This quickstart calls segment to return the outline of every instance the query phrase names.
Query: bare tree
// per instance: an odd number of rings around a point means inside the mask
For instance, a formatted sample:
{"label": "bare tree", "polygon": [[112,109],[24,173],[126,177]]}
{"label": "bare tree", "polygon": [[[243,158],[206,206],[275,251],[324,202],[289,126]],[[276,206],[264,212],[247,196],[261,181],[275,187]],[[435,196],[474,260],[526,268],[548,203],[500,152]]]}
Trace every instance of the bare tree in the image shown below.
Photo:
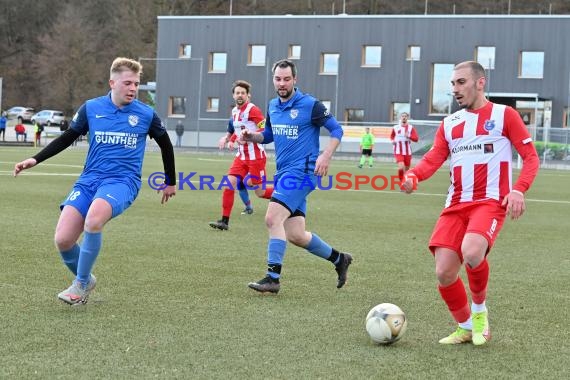
{"label": "bare tree", "polygon": [[97,41],[92,37],[97,35],[96,31],[87,23],[83,22],[84,18],[80,9],[72,6],[67,6],[53,26],[52,30],[39,38],[41,49],[35,61],[40,84],[38,95],[44,108],[62,109],[69,116],[86,99],[101,93],[101,77],[106,74],[98,64],[98,48]]}

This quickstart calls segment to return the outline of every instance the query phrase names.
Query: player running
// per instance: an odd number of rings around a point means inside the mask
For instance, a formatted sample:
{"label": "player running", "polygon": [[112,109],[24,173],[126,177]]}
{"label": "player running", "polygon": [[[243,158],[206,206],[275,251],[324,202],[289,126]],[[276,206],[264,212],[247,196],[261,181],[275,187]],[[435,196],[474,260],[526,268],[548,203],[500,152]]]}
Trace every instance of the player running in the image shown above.
{"label": "player running", "polygon": [[[414,189],[414,182],[428,179],[449,157],[451,182],[445,206],[436,224],[428,246],[435,258],[435,270],[440,294],[458,325],[455,332],[438,342],[442,344],[457,344],[471,341],[475,345],[483,345],[491,338],[486,302],[489,277],[489,265],[487,257],[503,225],[506,214],[517,220],[525,211],[524,193],[529,189],[537,174],[539,166],[538,156],[529,133],[518,112],[511,107],[492,103],[485,98],[485,70],[478,62],[467,61],[454,66],[451,82],[454,96],[461,109],[443,120],[436,133],[433,147],[414,168],[407,173],[403,188],[410,194]],[[523,159],[523,168],[516,182],[512,184],[512,144]],[[472,302],[470,308],[466,290],[459,274],[462,264],[465,268]]]}
{"label": "player running", "polygon": [[[267,209],[265,220],[269,233],[269,240],[267,248],[267,272],[263,279],[247,284],[252,289],[259,292],[279,293],[281,270],[288,241],[334,264],[337,274],[337,288],[343,287],[347,280],[348,268],[352,261],[352,256],[334,249],[317,235],[307,231],[305,223],[308,195],[316,188],[317,176],[323,176],[327,174],[331,158],[339,144],[343,134],[342,128],[320,101],[294,87],[296,82],[296,66],[291,60],[280,60],[273,65],[273,83],[278,97],[271,100],[268,108],[266,129],[261,133],[255,133],[249,130],[242,133],[242,139],[247,142],[266,143],[274,142],[276,155],[276,188]],[[319,155],[319,137],[321,127],[325,127],[331,135],[330,142],[323,152]]]}
{"label": "player running", "polygon": [[[89,134],[89,148],[83,171],[66,198],[60,206],[61,212],[55,233],[55,244],[65,264],[76,277],[71,286],[57,295],[59,299],[70,305],[85,304],[97,281],[91,272],[102,246],[102,231],[107,222],[123,213],[134,201],[141,187],[141,174],[147,136],[154,138],[161,150],[166,180],[162,193],[161,203],[167,202],[176,192],[174,151],[167,132],[154,110],[135,98],[143,68],[139,62],[125,58],[116,58],[111,65],[109,84],[111,89],[108,95],[89,100],[82,105],[75,115],[69,128],[33,157],[15,164],[14,177],[23,170],[31,168],[62,151],[73,143],[79,136]],[[82,233],[84,238],[80,247],[77,242]]]}
{"label": "player running", "polygon": [[[226,187],[222,195],[222,216],[220,220],[209,223],[210,227],[220,230],[228,230],[230,217],[234,205],[235,191],[240,183],[245,180],[247,185],[253,187],[256,195],[261,198],[270,199],[273,192],[273,187],[265,185],[266,154],[262,145],[253,142],[238,144],[238,149],[232,165],[228,171],[228,177],[232,188]],[[247,81],[239,80],[232,84],[233,98],[236,104],[232,111],[232,125],[237,138],[245,131],[263,131],[265,124],[265,119],[260,109],[249,101],[251,85]],[[231,140],[233,134],[229,132],[219,140],[219,147],[222,147]]]}

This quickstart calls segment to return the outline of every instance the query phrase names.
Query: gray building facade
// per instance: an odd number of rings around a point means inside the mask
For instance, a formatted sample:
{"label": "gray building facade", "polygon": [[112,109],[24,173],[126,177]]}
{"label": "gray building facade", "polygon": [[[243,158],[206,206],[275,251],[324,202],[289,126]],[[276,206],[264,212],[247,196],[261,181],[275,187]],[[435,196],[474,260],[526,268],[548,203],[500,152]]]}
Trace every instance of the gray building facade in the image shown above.
{"label": "gray building facade", "polygon": [[170,129],[181,117],[189,130],[223,133],[232,108],[231,85],[234,80],[243,79],[253,84],[252,101],[265,111],[269,99],[274,96],[271,74],[271,64],[281,58],[294,59],[298,67],[298,85],[301,90],[312,94],[323,101],[333,114],[344,124],[392,123],[401,111],[410,111],[412,119],[437,121],[457,107],[450,94],[449,78],[453,64],[466,60],[479,60],[488,70],[488,95],[491,100],[516,107],[530,126],[562,127],[569,125],[567,112],[570,98],[570,16],[459,16],[455,15],[387,16],[288,16],[159,16],[156,67],[156,107],[158,114],[166,120]]}

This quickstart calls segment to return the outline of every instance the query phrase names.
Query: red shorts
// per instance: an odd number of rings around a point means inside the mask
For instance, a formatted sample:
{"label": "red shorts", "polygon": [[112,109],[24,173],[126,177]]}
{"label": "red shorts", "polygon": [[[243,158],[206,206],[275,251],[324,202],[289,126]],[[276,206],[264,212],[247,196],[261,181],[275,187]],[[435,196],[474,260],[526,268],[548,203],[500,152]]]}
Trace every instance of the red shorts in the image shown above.
{"label": "red shorts", "polygon": [[412,155],[408,155],[394,154],[395,160],[398,164],[398,162],[402,162],[405,164],[403,165],[407,167],[411,166]]}
{"label": "red shorts", "polygon": [[474,202],[459,204],[443,210],[434,228],[429,244],[430,251],[435,254],[435,247],[445,247],[457,252],[463,263],[463,256],[461,250],[462,241],[466,233],[475,233],[485,237],[488,242],[487,254],[493,245],[503,225],[506,215],[506,209],[497,201],[493,201]]}
{"label": "red shorts", "polygon": [[245,179],[253,185],[258,185],[262,183],[265,179],[264,178],[266,175],[265,169],[266,163],[266,157],[260,159],[252,160],[242,160],[238,157],[236,157],[233,162],[227,174]]}

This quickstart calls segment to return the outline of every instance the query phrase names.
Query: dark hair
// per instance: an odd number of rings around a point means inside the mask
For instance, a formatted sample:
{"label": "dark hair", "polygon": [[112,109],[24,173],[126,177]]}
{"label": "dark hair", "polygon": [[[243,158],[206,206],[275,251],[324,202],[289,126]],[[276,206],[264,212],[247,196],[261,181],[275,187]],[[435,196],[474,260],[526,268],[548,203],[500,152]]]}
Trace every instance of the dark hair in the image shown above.
{"label": "dark hair", "polygon": [[297,70],[295,64],[291,61],[287,59],[283,59],[274,63],[272,70],[273,75],[274,74],[277,68],[284,68],[282,69],[289,67],[291,68],[292,76],[295,78],[297,75]]}
{"label": "dark hair", "polygon": [[232,85],[232,95],[236,87],[241,87],[245,89],[248,94],[250,93],[251,84],[248,82],[244,80],[236,80]]}

